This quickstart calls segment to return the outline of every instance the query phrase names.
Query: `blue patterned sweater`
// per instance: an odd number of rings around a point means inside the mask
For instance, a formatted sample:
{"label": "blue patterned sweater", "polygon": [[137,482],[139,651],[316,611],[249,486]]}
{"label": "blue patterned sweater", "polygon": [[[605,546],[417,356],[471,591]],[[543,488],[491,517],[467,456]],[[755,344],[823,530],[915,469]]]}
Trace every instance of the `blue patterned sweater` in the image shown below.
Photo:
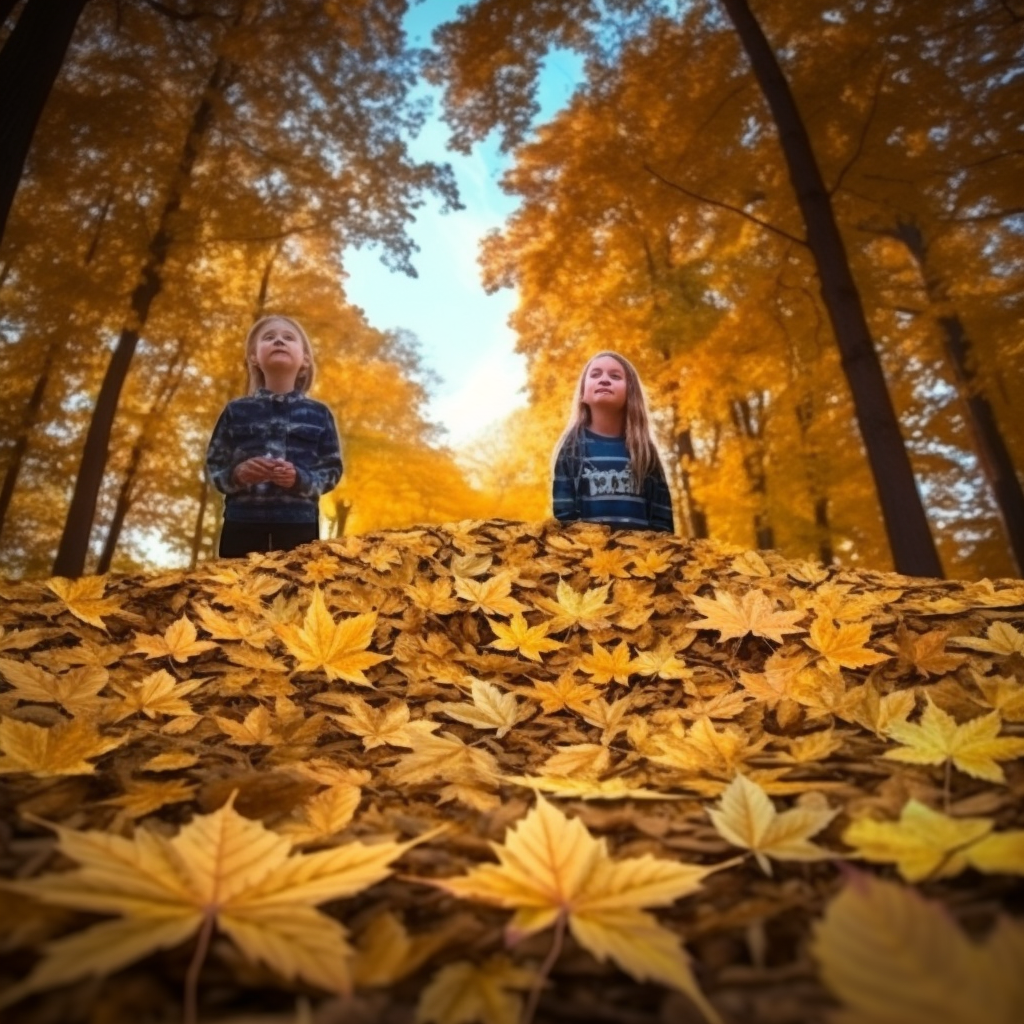
{"label": "blue patterned sweater", "polygon": [[[224,409],[214,429],[207,451],[206,468],[213,485],[225,495],[224,521],[252,523],[306,523],[318,521],[318,497],[336,487],[343,473],[338,437],[332,413],[325,405],[296,391],[281,395],[262,387],[253,395],[231,401]],[[247,486],[233,482],[232,473],[236,466],[247,459],[259,456],[286,459],[296,467],[296,482],[289,490],[267,481]]]}
{"label": "blue patterned sweater", "polygon": [[579,520],[606,524],[618,528],[647,529],[674,532],[674,523],[670,495],[661,465],[645,479],[642,494],[635,493],[631,479],[629,458],[624,437],[607,437],[587,429],[583,431],[580,457],[572,458],[563,447],[556,459],[553,484],[553,509],[555,517],[564,522]]}

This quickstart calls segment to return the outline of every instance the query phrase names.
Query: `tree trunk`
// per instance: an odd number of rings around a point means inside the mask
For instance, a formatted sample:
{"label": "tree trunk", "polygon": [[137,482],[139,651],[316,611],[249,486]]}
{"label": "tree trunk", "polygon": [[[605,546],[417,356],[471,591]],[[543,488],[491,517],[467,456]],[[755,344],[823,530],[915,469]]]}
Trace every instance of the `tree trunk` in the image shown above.
{"label": "tree trunk", "polygon": [[202,483],[199,498],[199,502],[191,544],[191,552],[189,566],[190,571],[196,568],[202,547],[205,524],[205,516],[209,501],[210,484],[204,469],[202,476]]}
{"label": "tree trunk", "polygon": [[[1024,569],[1024,493],[1011,456],[990,403],[980,388],[972,359],[970,338],[960,317],[954,313],[937,317],[973,438],[982,471],[990,486],[1010,547],[1018,576]],[[885,232],[902,241],[917,265],[929,301],[938,308],[948,304],[947,290],[939,276],[934,273],[928,262],[928,245],[920,228],[915,224],[900,220],[893,230]]]}
{"label": "tree trunk", "polygon": [[31,434],[38,419],[57,352],[61,343],[55,339],[50,342],[41,371],[29,400],[25,407],[0,491],[0,535],[1,535]]}
{"label": "tree trunk", "polygon": [[804,463],[814,511],[814,521],[820,562],[826,565],[834,564],[834,550],[832,542],[829,515],[829,498],[821,484],[819,470],[821,453],[817,445],[813,445],[809,440],[809,435],[814,419],[814,398],[811,392],[807,390],[796,406],[795,412],[800,432]]}
{"label": "tree trunk", "polygon": [[693,493],[689,466],[696,458],[690,426],[676,434],[675,441],[676,450],[679,461],[679,471],[680,487],[690,539],[705,539],[709,538],[707,512]]}
{"label": "tree trunk", "polygon": [[2,29],[8,17],[20,0],[0,0],[0,29]]}
{"label": "tree trunk", "polygon": [[211,125],[216,97],[225,89],[230,65],[222,56],[217,62],[193,116],[176,170],[155,232],[150,240],[147,256],[131,298],[132,317],[123,327],[103,381],[87,435],[73,495],[53,570],[56,576],[77,576],[83,573],[97,500],[106,465],[110,437],[120,395],[141,333],[147,321],[152,304],[162,288],[164,267],[173,240],[174,222],[180,210],[202,142]]}
{"label": "tree trunk", "polygon": [[941,565],[883,373],[835,217],[831,201],[788,82],[761,27],[751,11],[748,0],[720,0],[737,31],[777,127],[790,178],[806,228],[808,245],[819,275],[823,300],[840,350],[842,364],[852,395],[857,419],[875,484],[896,570],[904,574],[941,577]]}
{"label": "tree trunk", "polygon": [[[76,25],[88,0],[27,0],[0,53],[0,239],[4,232],[7,220],[24,168],[29,149],[44,107],[61,68]],[[0,25],[9,14],[14,4],[4,0],[0,12]]]}
{"label": "tree trunk", "polygon": [[146,454],[152,446],[152,439],[181,383],[188,361],[180,342],[159,392],[146,414],[141,428],[132,449],[102,551],[95,570],[97,574],[104,574],[108,571],[119,541],[125,519],[134,502],[140,466]]}
{"label": "tree trunk", "polygon": [[767,479],[765,467],[764,426],[764,399],[762,395],[758,402],[759,408],[755,411],[749,398],[735,399],[730,403],[733,421],[744,447],[743,466],[750,490],[757,504],[754,512],[753,525],[756,549],[771,549],[775,547],[774,530],[767,510]]}

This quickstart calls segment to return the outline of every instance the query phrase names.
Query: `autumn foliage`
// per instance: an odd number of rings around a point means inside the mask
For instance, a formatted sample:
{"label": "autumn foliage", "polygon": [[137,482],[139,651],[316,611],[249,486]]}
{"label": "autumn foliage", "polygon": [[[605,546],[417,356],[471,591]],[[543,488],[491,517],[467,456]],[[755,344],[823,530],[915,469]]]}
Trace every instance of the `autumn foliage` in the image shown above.
{"label": "autumn foliage", "polygon": [[851,571],[662,535],[493,520],[367,535],[185,572],[5,584],[0,594],[0,787],[4,820],[0,1000],[22,1021],[111,1019],[183,1004],[188,1021],[399,1020],[460,1024],[564,1019],[569,1012],[604,1020],[810,1021],[841,1007],[846,1021],[1017,1021],[1024,1000],[1018,969],[1024,934],[1017,920],[1023,862],[1024,586],[1016,581],[949,583]]}

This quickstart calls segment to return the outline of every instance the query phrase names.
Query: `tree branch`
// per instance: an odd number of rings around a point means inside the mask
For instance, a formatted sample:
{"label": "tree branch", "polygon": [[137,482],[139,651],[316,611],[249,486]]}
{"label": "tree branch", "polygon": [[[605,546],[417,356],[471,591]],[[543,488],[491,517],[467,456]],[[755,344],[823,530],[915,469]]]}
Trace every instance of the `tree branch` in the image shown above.
{"label": "tree branch", "polygon": [[737,214],[765,229],[801,246],[806,246],[806,240],[790,233],[756,216],[741,208],[728,203],[698,194],[663,176],[649,165],[644,162],[643,166],[645,170],[664,184],[700,202],[724,209]]}
{"label": "tree branch", "polygon": [[840,171],[833,186],[829,190],[829,196],[834,196],[837,190],[841,187],[846,175],[862,155],[866,139],[876,114],[884,76],[885,63],[883,59],[875,85],[868,114],[864,121],[856,147]]}

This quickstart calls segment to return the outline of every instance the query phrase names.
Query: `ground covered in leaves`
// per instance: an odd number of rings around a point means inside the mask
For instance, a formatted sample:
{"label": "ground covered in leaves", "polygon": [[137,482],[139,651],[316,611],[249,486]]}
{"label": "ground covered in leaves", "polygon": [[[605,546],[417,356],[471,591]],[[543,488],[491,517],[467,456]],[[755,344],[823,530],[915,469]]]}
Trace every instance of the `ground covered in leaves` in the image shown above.
{"label": "ground covered in leaves", "polygon": [[33,1024],[61,1021],[360,1021],[510,1024],[523,1019],[661,1023],[705,1020],[773,1024],[823,1020],[841,1008],[847,1022],[1016,1022],[1024,1012],[1024,761],[1024,582],[944,582],[836,569],[656,534],[490,520],[348,538],[247,561],[210,563],[193,572],[0,585],[0,1004],[5,1018]]}

